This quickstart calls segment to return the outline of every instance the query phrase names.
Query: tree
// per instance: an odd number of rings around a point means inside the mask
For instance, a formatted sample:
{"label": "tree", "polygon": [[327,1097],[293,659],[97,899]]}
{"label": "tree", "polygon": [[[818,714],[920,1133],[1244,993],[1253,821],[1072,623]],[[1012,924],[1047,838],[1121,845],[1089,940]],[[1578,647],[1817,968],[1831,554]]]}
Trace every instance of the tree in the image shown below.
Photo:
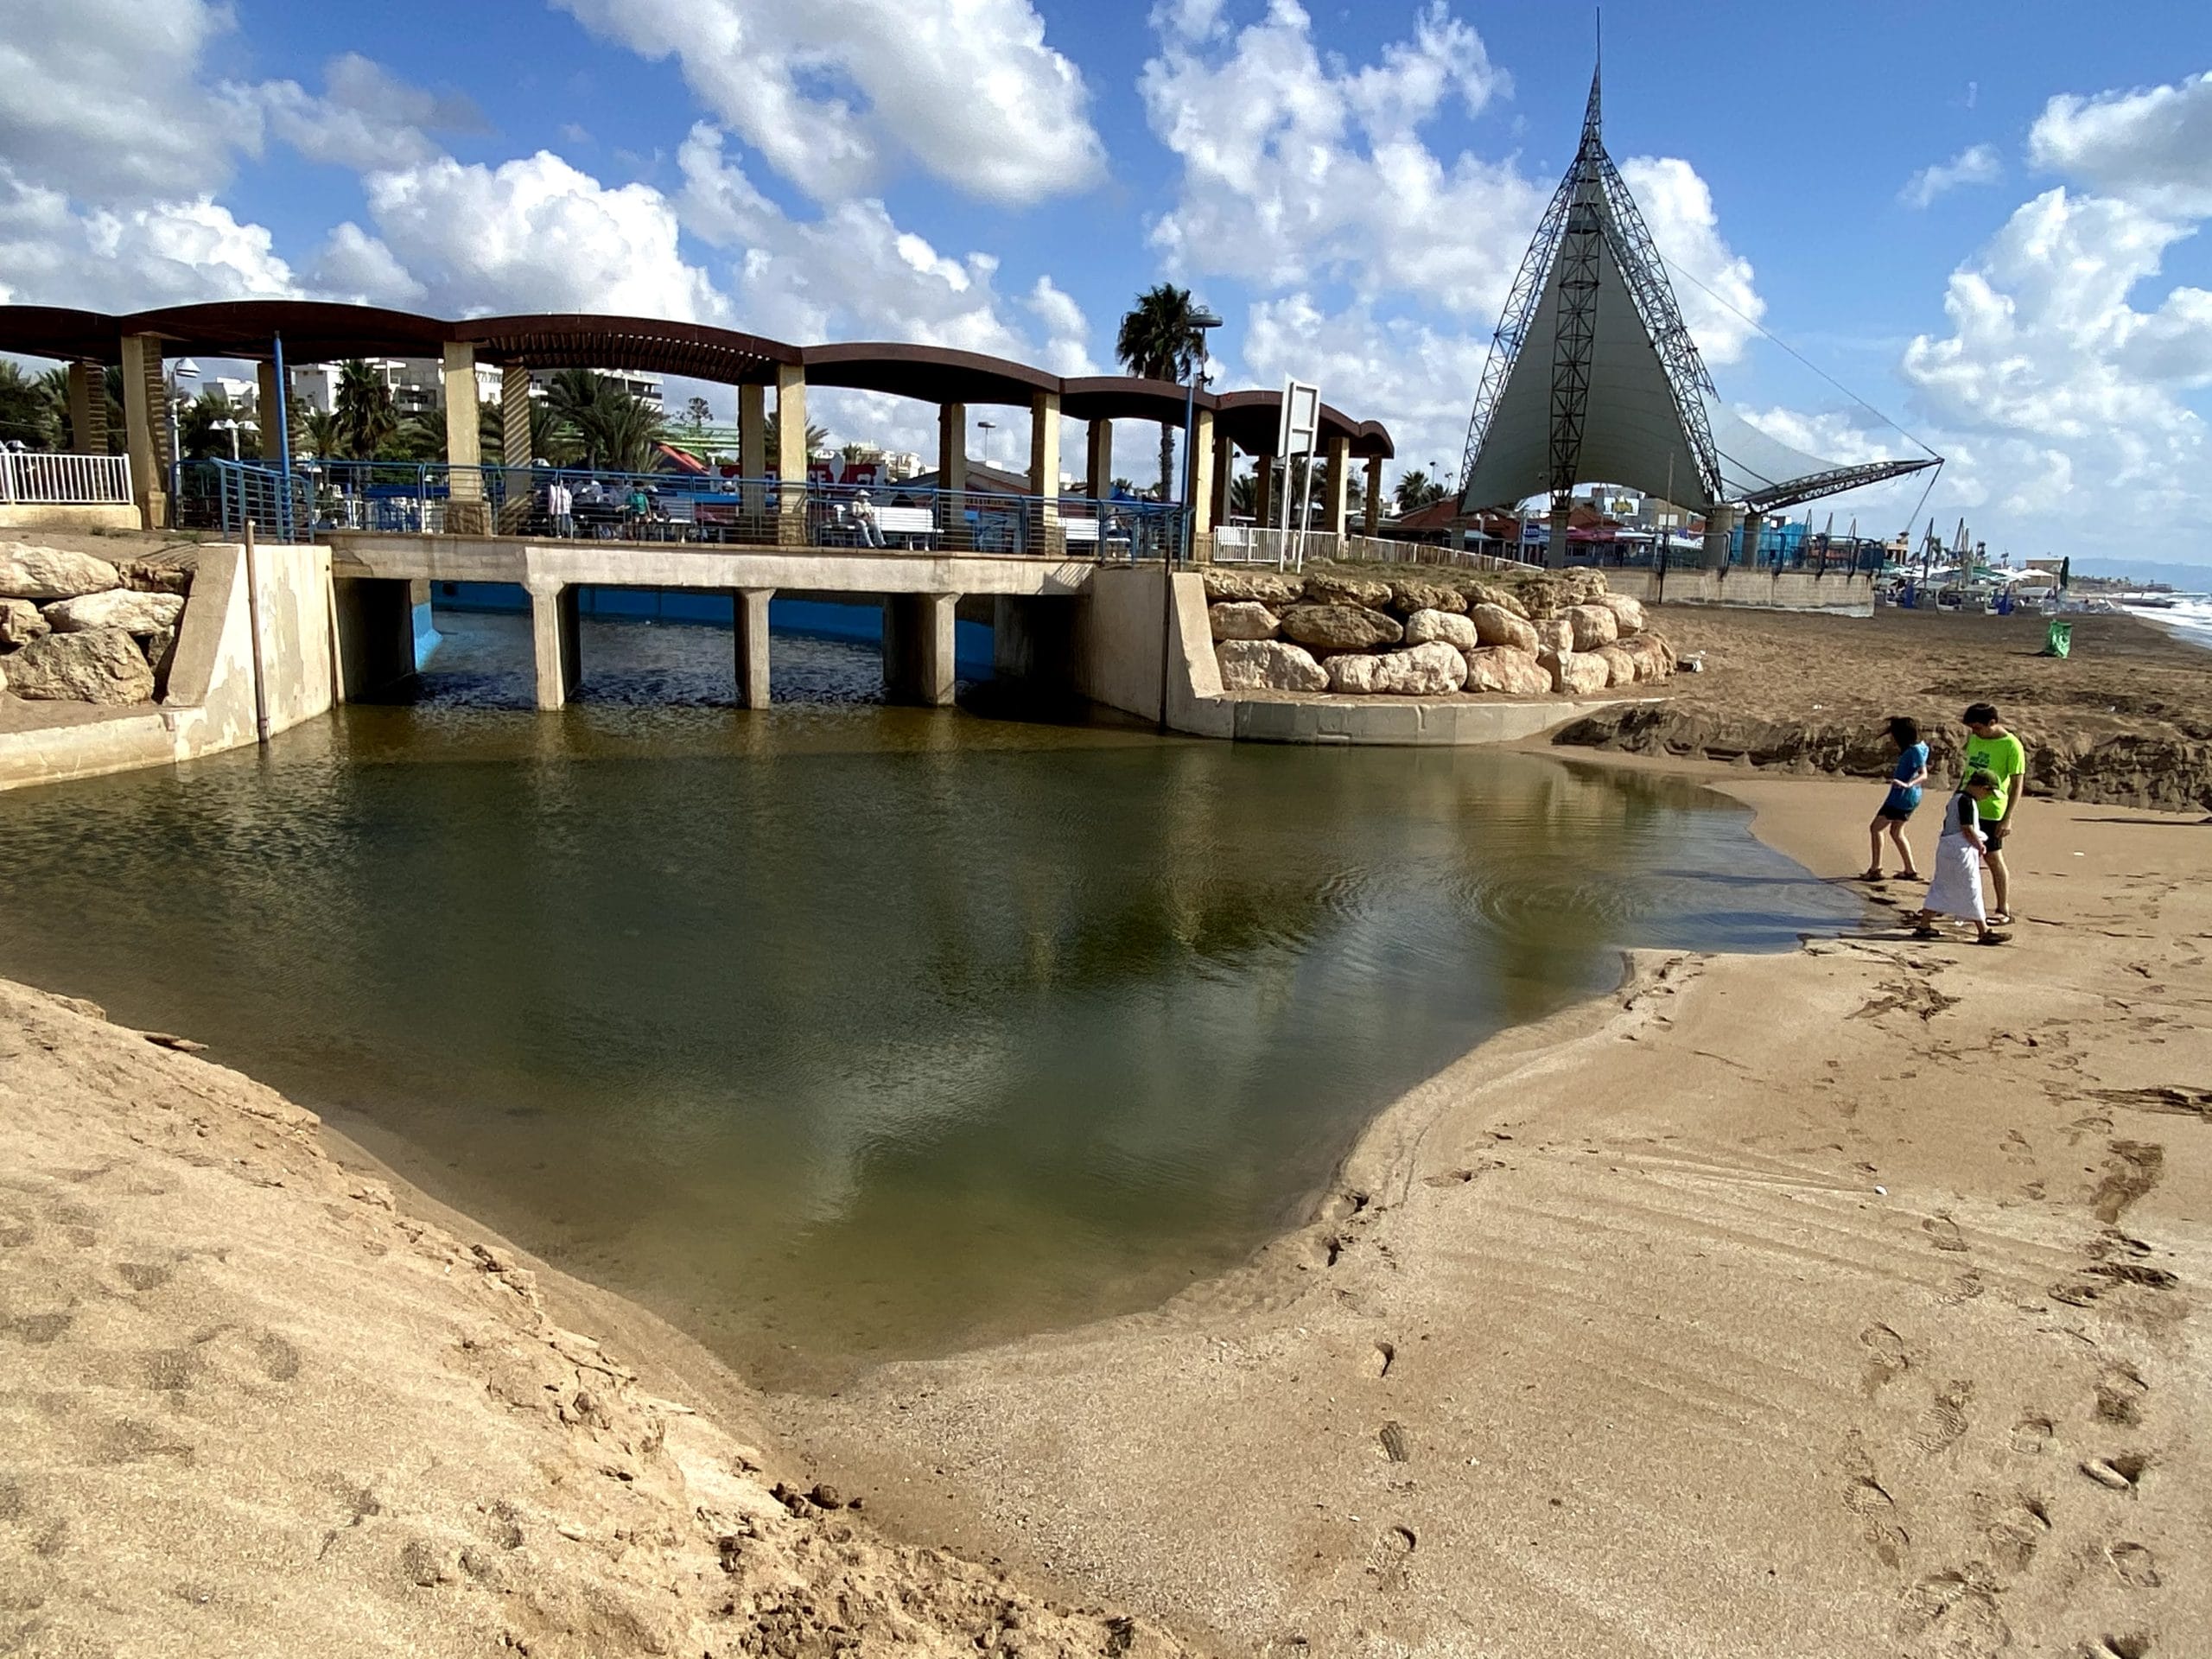
{"label": "tree", "polygon": [[368,361],[356,359],[341,362],[335,400],[337,454],[356,460],[372,460],[397,435],[400,423],[392,393],[381,372]]}
{"label": "tree", "polygon": [[1394,497],[1399,514],[1402,515],[1444,499],[1447,493],[1443,484],[1431,479],[1422,468],[1410,468],[1400,477],[1395,487]]}
{"label": "tree", "polygon": [[[769,412],[764,423],[765,449],[768,465],[773,467],[780,453],[779,440],[780,430],[779,410]],[[805,439],[806,454],[810,459],[825,449],[829,436],[828,429],[810,423],[806,429]]]}
{"label": "tree", "polygon": [[694,396],[688,402],[686,407],[686,423],[696,432],[713,421],[712,408],[702,397]]}
{"label": "tree", "polygon": [[0,442],[19,443],[34,449],[49,450],[54,448],[60,430],[56,411],[41,380],[25,374],[20,365],[10,359],[0,359]]}
{"label": "tree", "polygon": [[343,458],[345,439],[340,418],[334,410],[305,409],[291,424],[296,443],[302,444],[305,456],[321,459]]}
{"label": "tree", "polygon": [[409,415],[399,422],[392,435],[380,446],[376,458],[417,462],[434,462],[448,461],[448,433],[443,405],[434,405],[429,409]]}
{"label": "tree", "polygon": [[219,423],[233,420],[236,412],[222,393],[211,388],[179,407],[177,417],[181,457],[190,461],[231,458],[231,431]]}
{"label": "tree", "polygon": [[660,411],[619,386],[611,379],[591,370],[567,369],[556,372],[549,382],[547,404],[557,422],[573,430],[575,445],[588,466],[618,471],[642,472],[651,469],[656,448],[664,435],[665,422]]}
{"label": "tree", "polygon": [[[1121,320],[1116,354],[1129,374],[1181,382],[1205,359],[1205,333],[1192,320],[1197,313],[1189,290],[1161,283],[1140,295],[1135,306]],[[1174,423],[1163,420],[1160,424],[1160,499],[1170,499],[1173,468]]]}

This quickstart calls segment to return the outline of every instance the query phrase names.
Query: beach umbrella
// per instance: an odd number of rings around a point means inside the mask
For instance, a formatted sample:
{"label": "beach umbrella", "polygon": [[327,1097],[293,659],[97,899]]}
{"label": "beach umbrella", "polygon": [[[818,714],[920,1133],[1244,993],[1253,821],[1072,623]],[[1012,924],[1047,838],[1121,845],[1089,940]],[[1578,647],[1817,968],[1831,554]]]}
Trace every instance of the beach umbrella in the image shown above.
{"label": "beach umbrella", "polygon": [[2063,591],[2070,585],[2070,555],[2062,558],[2061,568],[2058,575],[2058,586]]}

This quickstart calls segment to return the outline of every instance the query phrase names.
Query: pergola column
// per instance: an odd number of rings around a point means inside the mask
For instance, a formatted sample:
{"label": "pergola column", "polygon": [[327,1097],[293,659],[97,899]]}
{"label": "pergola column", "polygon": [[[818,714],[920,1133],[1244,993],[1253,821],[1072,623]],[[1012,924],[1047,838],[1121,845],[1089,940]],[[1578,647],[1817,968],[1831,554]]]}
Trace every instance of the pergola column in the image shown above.
{"label": "pergola column", "polygon": [[161,340],[153,335],[125,335],[121,341],[126,435],[133,492],[144,530],[168,528],[167,411]]}
{"label": "pergola column", "polygon": [[1755,569],[1758,563],[1759,543],[1763,530],[1764,515],[1757,509],[1747,509],[1743,512],[1741,519],[1742,533],[1740,563],[1745,569]]}
{"label": "pergola column", "polygon": [[1378,535],[1382,491],[1382,458],[1379,455],[1370,455],[1366,461],[1363,533],[1371,539]]}
{"label": "pergola column", "polygon": [[1214,456],[1212,469],[1212,493],[1210,509],[1211,523],[1217,529],[1226,523],[1230,514],[1230,492],[1236,452],[1234,442],[1226,426],[1217,421],[1215,424]]}
{"label": "pergola column", "polygon": [[275,361],[271,359],[257,362],[257,421],[260,434],[261,459],[265,465],[281,466],[285,459],[277,453],[285,423],[281,417],[284,409],[284,389],[280,386]]}
{"label": "pergola column", "polygon": [[1085,494],[1094,501],[1109,499],[1112,490],[1113,443],[1112,423],[1109,419],[1098,418],[1087,423]]}
{"label": "pergola column", "polygon": [[1350,441],[1348,437],[1336,436],[1328,440],[1327,453],[1330,478],[1330,487],[1326,510],[1328,531],[1340,540],[1347,534],[1350,472]]}
{"label": "pergola column", "polygon": [[528,365],[510,360],[503,368],[500,394],[502,459],[506,473],[500,523],[504,533],[518,534],[527,522],[534,492],[531,471],[536,460],[531,423],[531,374]]}
{"label": "pergola column", "polygon": [[1033,395],[1029,487],[1035,502],[1034,546],[1032,550],[1049,557],[1064,554],[1065,544],[1058,506],[1061,417],[1059,394],[1040,391]]}
{"label": "pergola column", "polygon": [[746,709],[765,709],[769,706],[771,689],[769,607],[773,588],[737,590],[734,593],[735,666],[740,704]]}
{"label": "pergola column", "polygon": [[1706,527],[1701,559],[1703,568],[1709,570],[1725,570],[1729,560],[1730,541],[1736,518],[1735,509],[1726,505],[1714,504],[1706,512]]}
{"label": "pergola column", "polygon": [[802,546],[807,543],[806,501],[808,455],[805,380],[803,365],[779,364],[777,367],[778,474],[778,502],[777,544],[785,546]]}
{"label": "pergola column", "polygon": [[766,385],[748,383],[739,387],[739,435],[741,512],[749,536],[754,534],[766,509],[764,480],[767,473]]}
{"label": "pergola column", "polygon": [[1216,448],[1214,410],[1199,407],[1193,413],[1193,429],[1187,436],[1186,449],[1192,474],[1188,482],[1186,508],[1190,516],[1189,543],[1191,561],[1202,565],[1211,563],[1213,546]]}
{"label": "pergola column", "polygon": [[484,534],[488,528],[481,464],[480,426],[480,416],[473,345],[466,341],[444,344],[442,373],[445,411],[448,478],[447,533]]}
{"label": "pergola column", "polygon": [[965,404],[950,403],[939,406],[938,524],[939,546],[949,549],[966,548],[969,539],[965,518],[967,474],[967,418]]}
{"label": "pergola column", "polygon": [[68,365],[69,409],[73,442],[79,453],[105,455],[108,450],[105,366],[97,363],[74,362]]}

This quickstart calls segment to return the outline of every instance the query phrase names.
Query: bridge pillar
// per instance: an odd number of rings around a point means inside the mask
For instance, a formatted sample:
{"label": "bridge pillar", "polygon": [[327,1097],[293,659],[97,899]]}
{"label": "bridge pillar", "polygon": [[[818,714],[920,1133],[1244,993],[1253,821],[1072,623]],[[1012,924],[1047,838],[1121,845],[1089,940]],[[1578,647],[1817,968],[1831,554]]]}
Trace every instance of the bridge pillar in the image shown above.
{"label": "bridge pillar", "polygon": [[966,521],[967,454],[966,450],[967,418],[965,404],[950,403],[938,406],[938,542],[941,549],[961,550],[970,545]]}
{"label": "bridge pillar", "polygon": [[1757,510],[1746,510],[1741,516],[1742,533],[1740,563],[1745,569],[1756,568],[1758,562],[1758,546],[1764,525],[1764,514]]}
{"label": "bridge pillar", "polygon": [[379,696],[416,674],[414,583],[407,579],[340,578],[332,583],[343,702]]}
{"label": "bridge pillar", "polygon": [[1571,535],[1571,496],[1566,492],[1554,493],[1552,499],[1545,563],[1547,568],[1554,569],[1566,569]]}
{"label": "bridge pillar", "polygon": [[532,471],[535,456],[531,423],[531,374],[527,364],[509,360],[503,367],[500,391],[501,461],[505,469],[499,526],[504,534],[515,535],[522,532],[533,507],[536,482]]}
{"label": "bridge pillar", "polygon": [[805,546],[808,543],[806,510],[808,452],[804,367],[795,364],[777,365],[777,391],[779,505],[776,543],[782,546]]}
{"label": "bridge pillar", "polygon": [[72,441],[79,453],[103,454],[108,453],[105,385],[104,365],[74,361],[68,365],[68,395]]}
{"label": "bridge pillar", "polygon": [[883,629],[884,675],[887,691],[894,701],[936,707],[952,702],[956,679],[955,652],[956,594],[896,594],[886,597]]}
{"label": "bridge pillar", "polygon": [[1255,519],[1256,527],[1262,531],[1274,529],[1274,488],[1275,460],[1272,454],[1263,453],[1255,456]]}
{"label": "bridge pillar", "polygon": [[442,373],[448,471],[447,533],[480,535],[488,531],[480,441],[480,419],[474,346],[467,342],[447,342],[443,347]]}
{"label": "bridge pillar", "polygon": [[1029,552],[1046,556],[1061,556],[1066,550],[1059,509],[1059,466],[1061,422],[1059,394],[1039,391],[1033,395],[1029,491],[1035,499]]}
{"label": "bridge pillar", "polygon": [[126,436],[133,492],[141,515],[142,529],[166,529],[169,524],[167,387],[164,383],[161,339],[152,335],[126,335],[121,340]]}
{"label": "bridge pillar", "polygon": [[578,589],[575,585],[532,577],[524,585],[531,596],[536,703],[540,710],[560,710],[581,681]]}
{"label": "bridge pillar", "polygon": [[[257,362],[257,423],[259,429],[261,459],[265,465],[280,466],[284,459],[277,454],[285,423],[280,422],[279,414],[284,408],[285,389],[280,387],[274,359]],[[294,423],[290,429],[296,444],[299,427]]]}
{"label": "bridge pillar", "polygon": [[766,709],[770,704],[771,677],[769,624],[769,606],[774,589],[739,589],[733,592],[736,677],[740,705],[747,709]]}
{"label": "bridge pillar", "polygon": [[1216,530],[1226,523],[1230,516],[1230,499],[1236,451],[1234,442],[1226,427],[1217,421],[1214,423],[1214,454],[1211,475],[1213,486],[1210,509],[1210,522]]}
{"label": "bridge pillar", "polygon": [[1377,454],[1367,457],[1364,486],[1363,533],[1370,539],[1378,536],[1382,495],[1382,458]]}
{"label": "bridge pillar", "polygon": [[1330,485],[1327,508],[1329,532],[1341,540],[1347,533],[1349,522],[1350,441],[1348,437],[1338,436],[1328,440],[1327,450]]}
{"label": "bridge pillar", "polygon": [[1105,500],[1110,497],[1112,489],[1113,435],[1111,421],[1101,418],[1087,423],[1085,494],[1093,500]]}
{"label": "bridge pillar", "polygon": [[766,386],[750,383],[739,387],[740,495],[742,526],[740,541],[761,540],[760,526],[766,511],[765,480],[767,470]]}
{"label": "bridge pillar", "polygon": [[1189,557],[1193,563],[1211,563],[1212,558],[1216,474],[1215,411],[1201,408],[1194,410],[1192,431],[1186,435],[1186,450],[1192,472],[1186,488],[1186,510],[1190,517],[1188,534]]}
{"label": "bridge pillar", "polygon": [[1716,504],[1708,508],[1706,515],[1707,524],[1701,555],[1701,566],[1707,570],[1724,570],[1728,563],[1731,536],[1736,522],[1736,510],[1729,505]]}

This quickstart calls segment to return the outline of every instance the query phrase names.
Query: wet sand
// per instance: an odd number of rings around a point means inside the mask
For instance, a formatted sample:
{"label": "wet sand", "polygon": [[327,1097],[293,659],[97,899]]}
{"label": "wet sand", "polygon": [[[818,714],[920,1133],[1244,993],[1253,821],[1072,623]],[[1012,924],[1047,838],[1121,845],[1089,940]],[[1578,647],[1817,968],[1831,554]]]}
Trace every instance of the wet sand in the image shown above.
{"label": "wet sand", "polygon": [[[1893,927],[1777,957],[1640,956],[1618,993],[1483,1046],[1390,1109],[1362,1141],[1316,1221],[1155,1313],[870,1375],[836,1396],[755,1396],[683,1339],[329,1158],[310,1116],[245,1080],[11,986],[0,995],[0,1642],[49,1652],[810,1652],[865,1626],[861,1651],[1178,1652],[1250,1655],[2181,1653],[2212,1622],[2202,1290],[2212,1270],[2211,830],[2175,817],[2034,801],[2012,848],[2022,926],[2006,950],[1911,941]],[[1831,875],[1857,868],[1869,786],[1778,779],[1730,781],[1773,844]],[[861,1516],[770,1497],[776,1478],[867,1499]]]}
{"label": "wet sand", "polygon": [[[2212,1263],[2210,830],[2176,818],[2035,802],[2014,845],[2024,925],[2005,950],[1911,941],[1894,927],[1779,957],[1641,956],[1618,995],[1484,1046],[1388,1113],[1351,1159],[1324,1217],[1234,1274],[1147,1316],[930,1364],[888,1368],[835,1401],[777,1401],[781,1428],[900,1528],[1132,1605],[1237,1654],[2133,1654],[2183,1650],[2212,1621],[2202,1295]],[[1759,832],[1820,872],[1853,868],[1866,786],[1764,779],[1728,786],[1759,810]]]}

